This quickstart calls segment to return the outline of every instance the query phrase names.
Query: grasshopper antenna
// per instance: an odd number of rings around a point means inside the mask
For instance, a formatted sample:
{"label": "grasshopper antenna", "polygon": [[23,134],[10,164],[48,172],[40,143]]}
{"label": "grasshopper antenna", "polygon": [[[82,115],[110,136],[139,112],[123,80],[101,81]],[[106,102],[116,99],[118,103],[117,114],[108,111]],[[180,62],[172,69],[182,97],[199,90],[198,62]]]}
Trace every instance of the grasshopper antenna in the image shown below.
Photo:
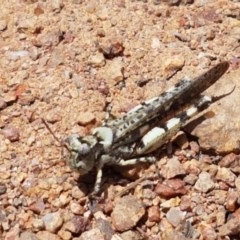
{"label": "grasshopper antenna", "polygon": [[48,124],[45,120],[44,118],[41,118],[42,121],[45,126],[52,135],[56,141],[60,144],[60,146],[65,148],[70,152],[71,152],[68,146],[61,141],[54,133]]}

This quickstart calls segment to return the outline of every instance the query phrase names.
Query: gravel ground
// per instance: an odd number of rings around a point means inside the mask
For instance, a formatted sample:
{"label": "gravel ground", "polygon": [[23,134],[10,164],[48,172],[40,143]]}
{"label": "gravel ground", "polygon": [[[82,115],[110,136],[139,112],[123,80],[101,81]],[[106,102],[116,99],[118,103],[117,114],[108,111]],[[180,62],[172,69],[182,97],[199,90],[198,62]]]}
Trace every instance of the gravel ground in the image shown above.
{"label": "gravel ground", "polygon": [[[238,102],[240,91],[240,2],[225,0],[220,1],[208,0],[185,1],[170,0],[166,1],[146,0],[142,1],[126,0],[113,1],[57,0],[48,1],[26,0],[2,0],[0,8],[0,152],[0,239],[11,240],[59,239],[90,240],[96,239],[117,240],[160,239],[164,240],[189,239],[219,240],[240,239],[240,179],[239,110]],[[63,138],[73,133],[88,134],[92,128],[100,125],[106,114],[106,108],[111,102],[113,115],[119,117],[142,101],[158,95],[185,76],[195,77],[223,60],[228,60],[231,64],[230,70],[209,93],[219,95],[235,86],[235,91],[210,108],[216,116],[199,125],[194,133],[200,140],[200,144],[181,131],[172,145],[168,145],[168,154],[164,150],[156,165],[139,165],[129,169],[104,168],[103,199],[90,206],[87,196],[93,187],[95,175],[92,173],[79,179],[79,174],[71,170],[62,158],[61,148],[40,120],[43,116],[57,136]]]}

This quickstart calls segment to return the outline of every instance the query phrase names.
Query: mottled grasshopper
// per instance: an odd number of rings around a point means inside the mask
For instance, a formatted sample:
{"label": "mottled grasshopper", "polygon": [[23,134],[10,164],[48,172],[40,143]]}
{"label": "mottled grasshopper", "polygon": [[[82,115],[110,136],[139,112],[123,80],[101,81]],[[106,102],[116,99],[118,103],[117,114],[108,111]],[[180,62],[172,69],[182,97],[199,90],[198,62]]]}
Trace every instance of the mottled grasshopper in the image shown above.
{"label": "mottled grasshopper", "polygon": [[[144,102],[134,108],[118,119],[109,119],[104,121],[101,127],[93,129],[92,134],[82,137],[76,134],[74,134],[64,140],[64,144],[70,154],[67,161],[71,167],[78,170],[82,174],[86,174],[94,168],[97,168],[97,175],[93,193],[95,194],[99,192],[102,176],[102,169],[105,164],[110,165],[119,165],[123,166],[135,164],[139,162],[152,162],[157,161],[155,157],[150,154],[159,148],[173,137],[186,122],[189,119],[207,107],[212,101],[211,97],[200,95],[213,84],[226,72],[229,67],[229,62],[221,62],[203,74],[191,80],[186,78],[183,79],[173,87],[159,96]],[[179,113],[175,117],[163,122],[169,115],[179,111],[185,106],[189,106],[187,110]]]}

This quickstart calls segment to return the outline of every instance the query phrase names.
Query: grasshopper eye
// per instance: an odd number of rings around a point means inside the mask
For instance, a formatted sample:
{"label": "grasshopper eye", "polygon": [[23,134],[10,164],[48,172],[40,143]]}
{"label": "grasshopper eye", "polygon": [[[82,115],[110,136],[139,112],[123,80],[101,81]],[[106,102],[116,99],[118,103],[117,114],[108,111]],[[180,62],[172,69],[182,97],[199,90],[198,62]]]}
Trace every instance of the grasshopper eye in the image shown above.
{"label": "grasshopper eye", "polygon": [[65,140],[64,142],[69,150],[75,154],[77,154],[80,156],[78,157],[87,155],[90,151],[91,149],[88,143],[87,143],[79,136],[80,135],[74,134],[72,135],[66,139]]}
{"label": "grasshopper eye", "polygon": [[82,156],[86,156],[91,150],[90,146],[86,143],[82,143],[80,148],[77,149],[78,154]]}
{"label": "grasshopper eye", "polygon": [[68,147],[70,150],[71,151],[77,151],[81,145],[81,139],[79,135],[77,134],[72,134],[72,135],[65,139],[64,142]]}

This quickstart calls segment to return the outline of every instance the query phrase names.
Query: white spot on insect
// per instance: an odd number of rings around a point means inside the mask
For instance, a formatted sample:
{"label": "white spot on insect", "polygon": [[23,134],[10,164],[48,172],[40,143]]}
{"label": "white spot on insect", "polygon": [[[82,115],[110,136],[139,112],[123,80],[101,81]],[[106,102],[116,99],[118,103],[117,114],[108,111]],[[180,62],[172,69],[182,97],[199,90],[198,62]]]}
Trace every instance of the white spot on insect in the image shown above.
{"label": "white spot on insect", "polygon": [[111,145],[113,141],[113,132],[111,128],[105,127],[100,127],[96,128],[91,132],[103,140],[99,142],[103,144],[105,149],[110,146],[111,146]]}
{"label": "white spot on insect", "polygon": [[186,82],[190,82],[191,80],[192,79],[188,76],[184,76],[181,81]]}
{"label": "white spot on insect", "polygon": [[138,111],[138,110],[142,108],[142,107],[141,103],[140,105],[138,105],[130,110],[130,111],[127,112],[127,114],[134,113]]}
{"label": "white spot on insect", "polygon": [[210,96],[204,95],[202,99],[203,99],[203,101],[207,102],[211,102],[212,101],[212,97]]}
{"label": "white spot on insect", "polygon": [[146,104],[150,104],[156,100],[160,98],[159,97],[155,97],[146,101],[145,102]]}
{"label": "white spot on insect", "polygon": [[166,125],[169,130],[171,130],[171,129],[176,127],[177,126],[181,123],[181,119],[179,118],[173,118],[169,120]]}
{"label": "white spot on insect", "polygon": [[186,111],[187,116],[190,117],[194,115],[194,113],[195,115],[198,110],[196,107],[192,107],[190,108]]}
{"label": "white spot on insect", "polygon": [[142,139],[142,141],[145,147],[146,146],[150,144],[153,144],[151,143],[157,140],[155,139],[158,139],[162,137],[166,132],[163,128],[156,127],[154,128],[147,133]]}
{"label": "white spot on insect", "polygon": [[166,89],[166,93],[171,93],[175,92],[176,88],[174,85],[173,87],[172,87],[167,90]]}

